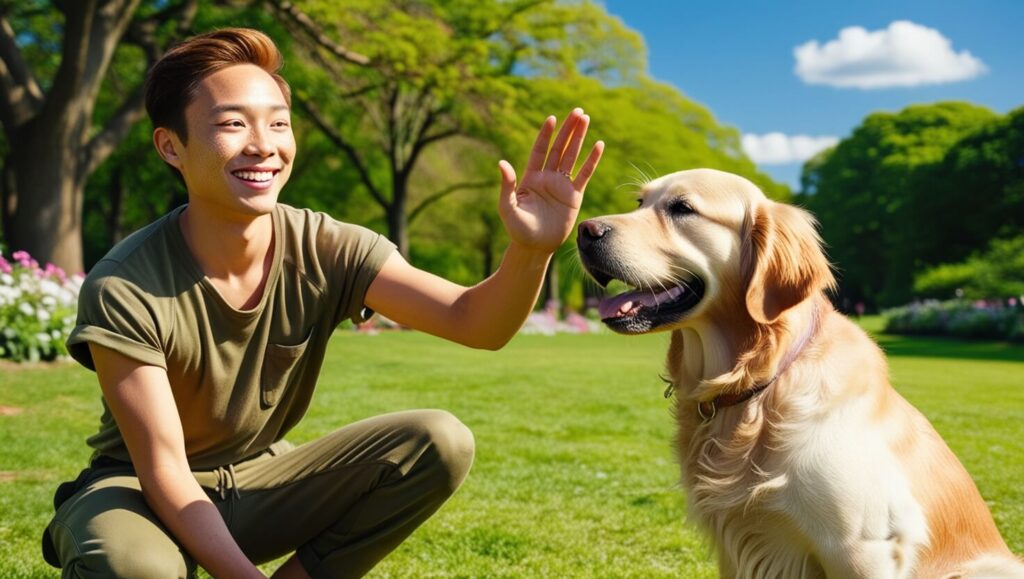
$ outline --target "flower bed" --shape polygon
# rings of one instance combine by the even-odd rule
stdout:
[[[1020,298],[1011,298],[1005,301],[981,300],[977,301],[959,300],[942,301],[932,300],[914,303],[884,311],[886,322],[885,332],[897,334],[948,335],[968,338],[1005,339],[1013,341],[1024,341],[1024,307]]]
[[[49,361],[68,354],[64,341],[75,325],[78,294],[84,278],[82,274],[68,275],[58,267],[51,264],[42,267],[24,251],[13,252],[11,262],[0,255],[0,359],[9,359],[15,361]]]

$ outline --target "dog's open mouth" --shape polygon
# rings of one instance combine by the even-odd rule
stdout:
[[[704,294],[704,284],[698,277],[693,279],[664,286],[656,285],[657,290],[635,290],[604,298],[599,302],[598,311],[603,322],[614,331],[626,334],[636,334],[650,332],[662,326],[676,322],[699,303]],[[604,286],[612,277],[607,275],[592,271],[596,280]]]

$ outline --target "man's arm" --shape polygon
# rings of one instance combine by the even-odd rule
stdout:
[[[404,325],[473,347],[495,349],[502,347],[519,329],[534,305],[551,255],[567,237],[575,223],[582,201],[583,193],[600,160],[604,143],[597,142],[574,179],[572,175],[590,121],[581,109],[575,109],[568,117],[552,144],[551,139],[556,124],[553,116],[546,119],[533,146],[522,181],[517,183],[515,171],[503,160],[499,165],[502,175],[502,189],[498,209],[511,241],[498,271],[479,284],[469,289],[413,267],[396,253],[388,259],[367,290],[364,303],[374,310]]]
[[[550,254],[540,254],[510,245],[497,272],[478,285],[467,288],[411,266],[396,252],[387,260],[367,291],[365,305],[401,324],[474,348],[499,349],[516,333],[536,302]]]
[[[144,498],[158,517],[199,564],[215,577],[265,577],[246,557],[230,534],[218,511],[192,475],[187,461],[181,424],[175,405],[166,371],[158,367],[143,364],[102,346],[91,343],[90,348],[104,396],[125,441],[142,488]]]

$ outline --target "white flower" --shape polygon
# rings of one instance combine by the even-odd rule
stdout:
[[[57,305],[57,299],[51,295],[46,295],[42,297],[41,302],[44,306],[51,307]]]
[[[26,316],[35,316],[35,310],[30,304],[26,302],[22,302],[19,306],[19,310]]]
[[[39,283],[39,290],[42,295],[47,296],[57,296],[62,290],[61,285],[49,279],[42,279]]]
[[[42,332],[38,332],[40,333],[35,334],[35,337],[40,343],[47,344],[51,342],[51,338],[49,334]]]
[[[14,278],[10,274],[4,273],[0,275],[0,283],[7,286],[13,286],[14,282]]]
[[[37,319],[41,322],[46,323],[51,319],[51,315],[46,309],[41,308],[36,311]]]

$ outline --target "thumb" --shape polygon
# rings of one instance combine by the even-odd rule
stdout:
[[[501,189],[501,205],[513,206],[514,202],[517,180],[515,171],[511,164],[504,160],[500,160],[498,166],[502,176]]]

